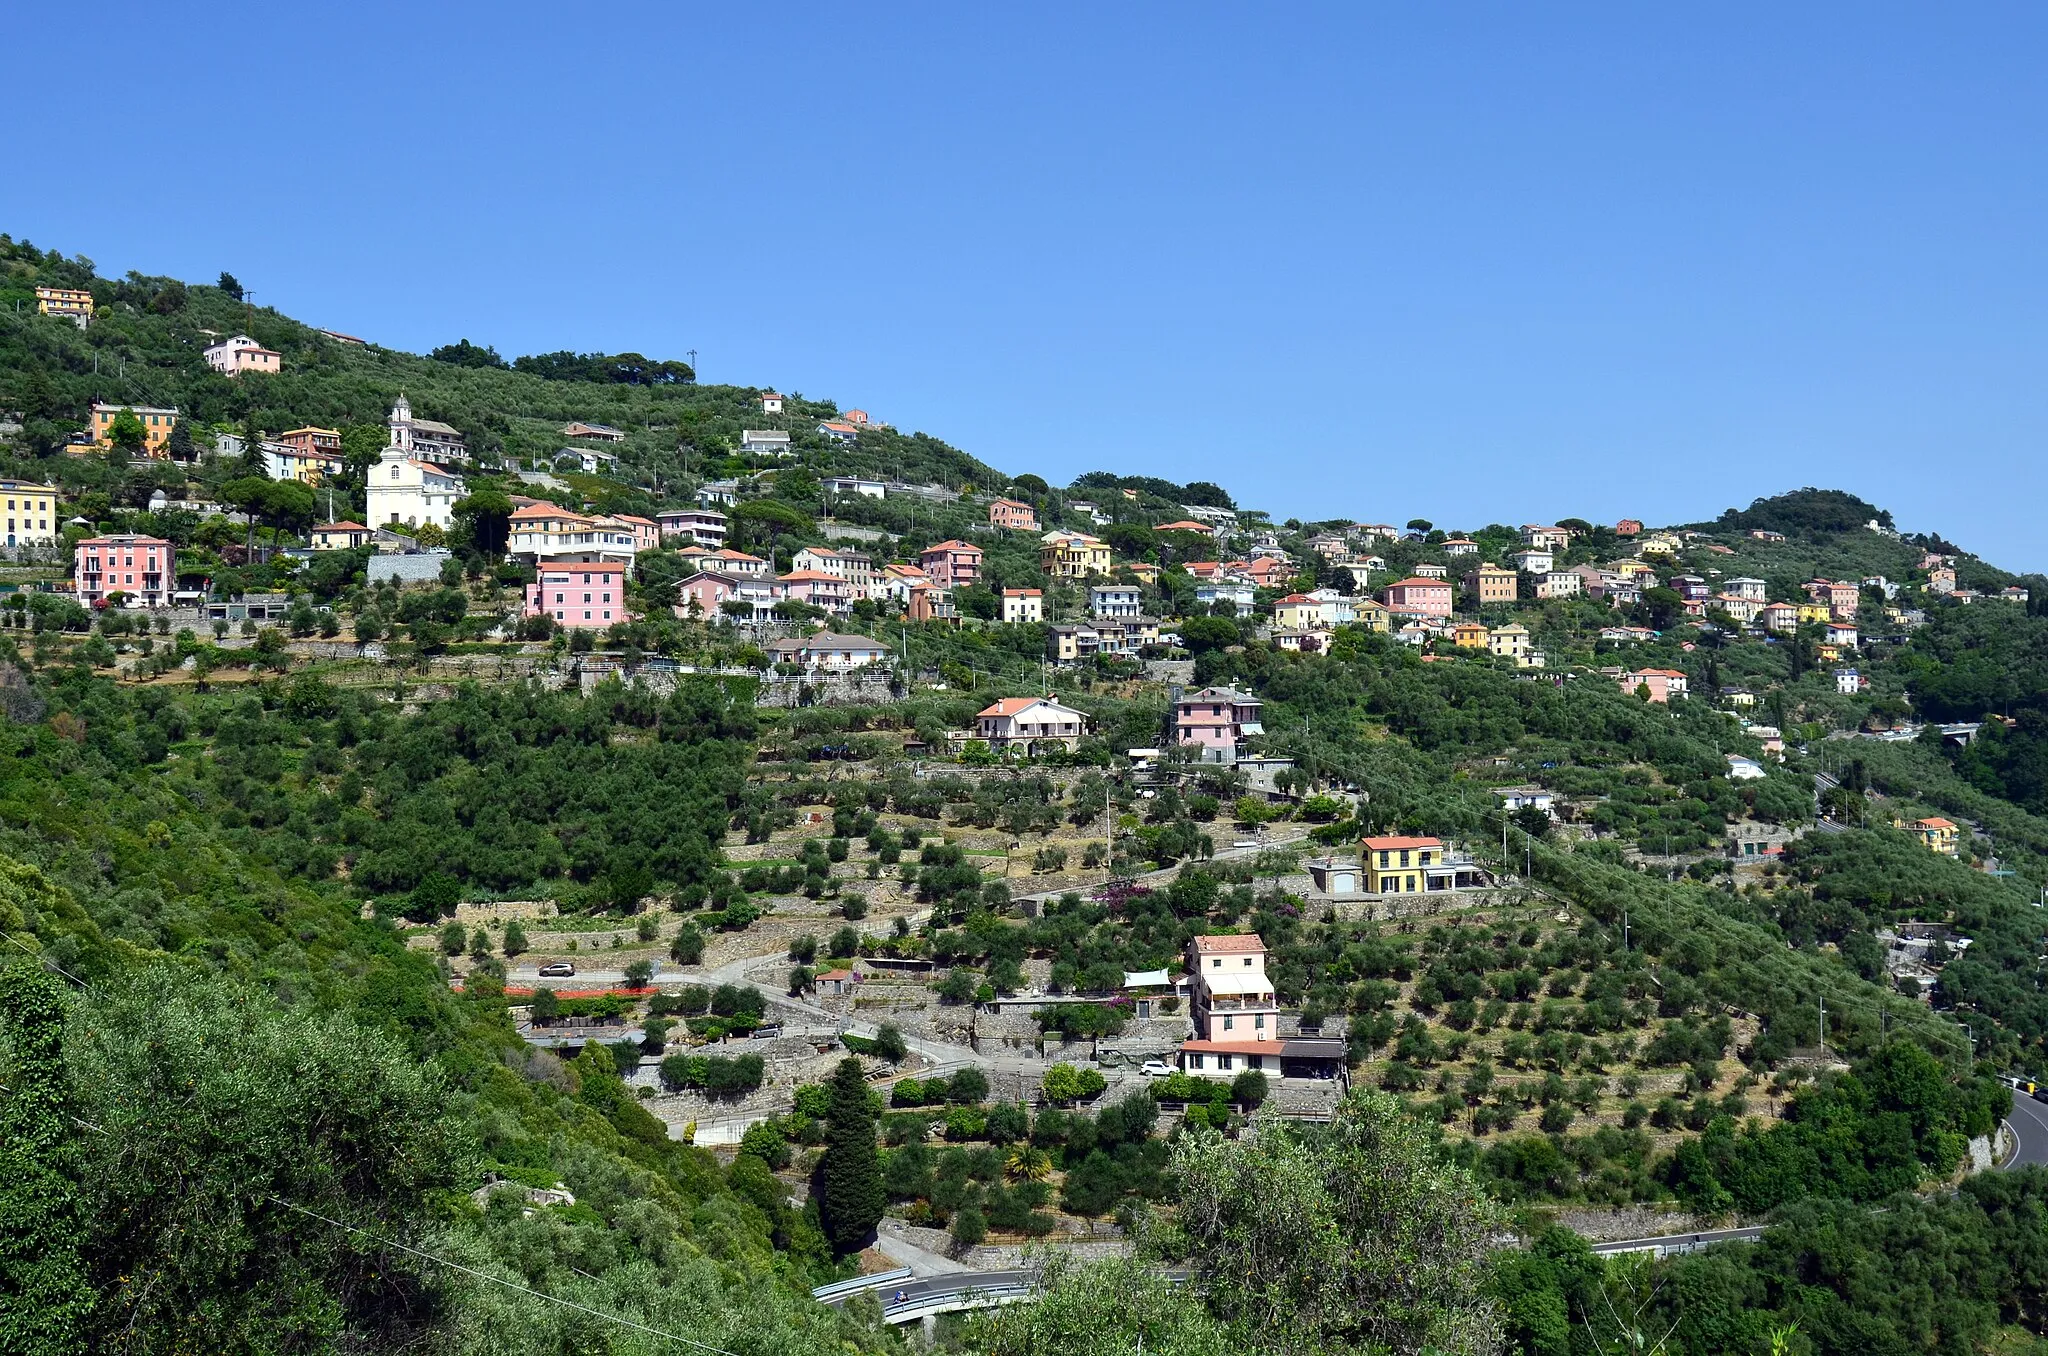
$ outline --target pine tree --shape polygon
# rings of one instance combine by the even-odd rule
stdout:
[[[842,1256],[866,1246],[883,1215],[886,1199],[868,1087],[857,1059],[842,1060],[829,1086],[831,1099],[827,1120],[827,1148],[819,1167],[821,1213],[825,1231],[834,1251]]]

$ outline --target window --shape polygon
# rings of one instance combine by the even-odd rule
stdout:
[[[1234,1017],[1229,1016],[1225,1016],[1224,1021],[1224,1029],[1227,1031],[1234,1029]]]
[[[1265,1018],[1263,1014],[1255,1015],[1255,1029],[1263,1030],[1265,1026]]]

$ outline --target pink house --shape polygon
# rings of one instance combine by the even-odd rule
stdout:
[[[746,604],[745,618],[758,622],[771,617],[774,605],[788,595],[785,586],[777,579],[754,576],[741,576],[707,571],[694,574],[679,583],[675,611],[677,617],[711,621],[727,614],[726,603]]]
[[[1035,510],[1028,504],[1006,498],[993,501],[988,507],[988,521],[992,527],[1011,530],[1036,531],[1039,525]]]
[[[977,546],[960,540],[948,540],[926,548],[919,556],[919,563],[933,584],[941,588],[968,588],[980,581],[984,552]]]
[[[1417,617],[1448,618],[1453,611],[1453,588],[1447,580],[1434,580],[1418,577],[1411,577],[1387,586],[1381,593],[1381,601],[1389,611],[1398,615]]]
[[[780,576],[778,581],[786,588],[789,599],[835,612],[845,612],[851,604],[855,591],[854,585],[845,578],[815,570],[797,570]]]
[[[1671,697],[1687,695],[1687,675],[1680,671],[1667,669],[1645,669],[1622,674],[1620,680],[1624,691],[1632,694],[1641,689],[1647,689],[1652,703],[1667,703]]]
[[[625,603],[625,563],[613,560],[548,559],[538,564],[536,581],[526,588],[524,616],[549,615],[563,628],[599,630],[630,618]]]
[[[90,607],[106,607],[110,597],[118,593],[139,606],[154,608],[168,605],[175,580],[174,547],[166,540],[132,534],[111,534],[79,541],[74,562],[74,585],[78,601]]]
[[[215,371],[235,378],[245,372],[278,373],[281,368],[281,353],[263,347],[247,335],[237,335],[205,348],[203,355],[205,360]]]
[[[1174,739],[1176,743],[1197,747],[1201,761],[1230,763],[1236,761],[1245,737],[1263,734],[1261,701],[1229,688],[1213,687],[1183,694],[1176,702],[1174,712]]]
[[[663,531],[657,522],[637,515],[619,514],[614,516],[617,521],[628,526],[632,531],[636,551],[659,549]]]

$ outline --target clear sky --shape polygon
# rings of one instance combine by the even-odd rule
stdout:
[[[702,378],[826,396],[1057,482],[1096,467],[1216,482],[1275,514],[1474,525],[1575,516],[1683,521],[1802,484],[1844,487],[2013,568],[2048,568],[2041,516],[2048,389],[2044,384],[2044,6],[1488,5],[356,5],[253,8],[107,4],[37,8],[14,21],[17,50],[83,63],[85,89],[48,84],[22,113],[0,228],[126,270],[207,280],[229,268],[266,304],[313,323],[417,351],[464,336],[511,355],[563,348],[698,357]]]

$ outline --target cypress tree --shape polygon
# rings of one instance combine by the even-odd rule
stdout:
[[[822,1221],[833,1250],[842,1256],[866,1246],[884,1213],[886,1198],[868,1089],[859,1062],[849,1057],[840,1063],[829,1086],[831,1098],[827,1121],[827,1148],[819,1167],[819,1196]]]

